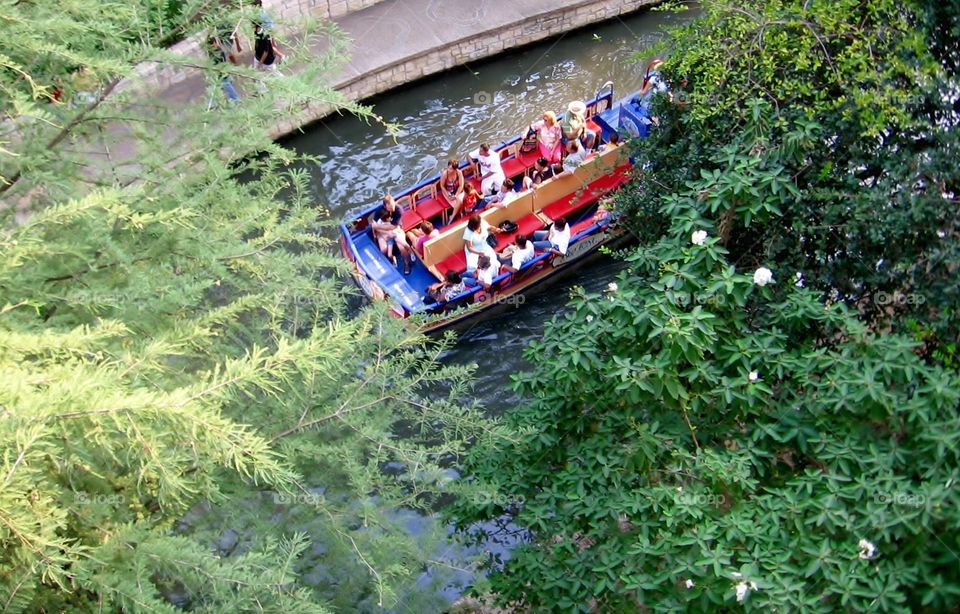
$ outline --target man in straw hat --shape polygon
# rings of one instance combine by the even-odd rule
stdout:
[[[576,139],[588,150],[592,149],[596,141],[596,133],[587,127],[586,113],[587,109],[585,104],[581,101],[574,101],[569,103],[567,112],[565,113],[561,122],[562,138],[562,142],[565,144],[570,141]]]

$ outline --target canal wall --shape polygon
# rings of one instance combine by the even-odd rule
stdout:
[[[526,0],[515,2],[500,0],[382,0],[367,8],[347,15],[336,21],[354,41],[351,49],[352,61],[331,80],[335,88],[351,100],[358,101],[434,74],[595,23],[607,20],[657,4],[660,0]],[[275,126],[272,133],[275,138],[292,132],[335,111],[332,105],[315,104],[307,107],[299,114]],[[299,0],[306,3],[319,0]]]

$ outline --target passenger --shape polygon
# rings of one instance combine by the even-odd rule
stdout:
[[[479,149],[475,156],[479,164],[479,171],[481,183],[481,193],[486,196],[495,194],[505,179],[505,176],[498,153],[490,149],[489,145],[485,144],[481,144]]]
[[[408,245],[413,245],[415,250],[419,255],[423,256],[423,246],[425,242],[441,234],[430,221],[425,220],[417,227],[412,229],[406,233],[406,237]]]
[[[535,122],[530,125],[530,130],[536,132],[540,156],[552,162],[559,162],[562,154],[562,142],[561,144],[562,132],[560,126],[557,121],[556,115],[551,111],[547,111],[543,113],[542,119]]]
[[[448,302],[453,298],[464,291],[465,286],[459,273],[455,271],[451,270],[447,272],[445,281],[433,284],[428,287],[423,301],[428,304],[440,302]]]
[[[620,143],[620,138],[618,132],[613,132],[608,139],[606,143],[602,144],[598,151],[602,151],[601,152],[616,148]]]
[[[541,157],[537,159],[534,166],[531,170],[530,176],[524,178],[524,186],[528,188],[539,185],[546,181],[554,176],[554,172],[553,167],[546,158]]]
[[[463,276],[464,283],[469,287],[480,285],[485,290],[489,290],[493,283],[493,280],[500,274],[500,261],[496,258],[491,258],[487,255],[479,256],[477,268],[472,274]]]
[[[562,135],[562,140],[564,144],[574,140],[579,140],[581,144],[588,150],[593,149],[596,139],[596,134],[587,128],[586,114],[587,110],[586,105],[581,101],[575,101],[570,103],[561,123]]]
[[[466,272],[469,273],[477,268],[478,260],[480,256],[485,255],[492,257],[496,257],[496,251],[488,244],[487,239],[491,232],[500,233],[499,229],[493,227],[485,220],[481,218],[479,214],[474,214],[469,220],[463,236],[465,242]]]
[[[463,202],[464,195],[465,181],[463,173],[459,168],[456,160],[450,159],[445,169],[441,174],[439,181],[439,190],[442,200],[447,206],[452,207],[455,215],[458,214]]]
[[[513,181],[508,178],[501,185],[499,192],[492,197],[485,200],[485,207],[504,208],[512,201],[519,197],[519,193],[514,190],[515,185]]]
[[[639,91],[639,97],[642,105],[649,100],[652,95],[659,92],[666,92],[668,88],[657,69],[664,63],[661,59],[655,58],[648,63],[642,85]]]
[[[515,245],[509,247],[514,249],[505,249],[500,256],[500,261],[504,263],[510,262],[510,264],[503,264],[502,268],[514,273],[518,271],[522,265],[532,259],[535,254],[533,243],[527,239],[526,235],[521,234],[517,235]]]
[[[576,139],[567,143],[567,155],[563,162],[562,169],[563,174],[569,174],[574,172],[576,168],[586,161],[587,152]]]
[[[608,197],[601,200],[593,216],[592,223],[604,226],[615,224],[620,215],[618,212],[612,209],[613,205],[613,199]]]
[[[648,63],[642,85],[637,97],[634,99],[640,107],[644,115],[641,120],[644,125],[659,125],[659,118],[655,116],[651,115],[651,107],[654,96],[659,93],[667,93],[668,87],[657,69],[664,63],[661,59],[655,58]]]
[[[482,198],[481,194],[478,192],[471,182],[466,182],[464,191],[464,195],[460,206],[455,208],[450,218],[451,222],[457,218],[462,213],[471,213],[478,208]]]
[[[396,259],[391,250],[391,240],[400,252],[404,262],[404,274],[410,274],[414,256],[404,234],[401,223],[402,217],[402,212],[392,196],[388,194],[383,199],[383,206],[370,216],[369,223],[373,236],[383,254],[396,266]]]
[[[532,238],[534,247],[538,249],[546,250],[560,256],[566,255],[570,240],[570,227],[564,217],[558,217],[553,223],[548,232],[547,230],[535,231]]]

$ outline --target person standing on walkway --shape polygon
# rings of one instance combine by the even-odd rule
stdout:
[[[257,70],[269,73],[276,77],[281,76],[277,68],[283,56],[283,55],[277,48],[272,36],[259,22],[253,22],[255,39],[254,48],[253,67]],[[258,82],[258,90],[262,93],[266,90],[266,86],[261,82]]]
[[[236,56],[232,51],[233,43],[226,47],[219,36],[214,35],[209,38],[208,43],[209,48],[208,51],[214,66],[214,70],[217,72],[224,92],[227,98],[231,103],[235,103],[239,101],[240,97],[229,75],[225,73],[223,65],[228,62],[235,65],[239,65],[239,61]]]

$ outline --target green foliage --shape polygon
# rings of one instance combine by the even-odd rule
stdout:
[[[507,514],[533,537],[505,563],[493,566],[489,589],[502,601],[532,611],[594,612],[755,610],[760,611],[948,611],[960,601],[957,525],[960,380],[956,369],[958,241],[955,96],[956,36],[955,7],[886,1],[825,3],[705,1],[703,18],[671,34],[664,71],[674,91],[653,101],[660,127],[639,146],[640,177],[617,201],[644,246],[629,255],[630,268],[603,294],[574,293],[566,313],[556,318],[528,351],[533,370],[515,378],[517,390],[532,400],[505,418],[521,441],[481,440],[471,452],[466,472],[501,505],[464,498],[451,513],[461,527]]]
[[[878,1],[864,3],[708,2],[704,18],[672,33],[664,71],[674,86],[673,104],[665,98],[656,103],[661,127],[641,146],[650,163],[639,188],[624,204],[641,232],[649,232],[649,219],[658,215],[662,195],[686,191],[692,180],[712,177],[715,181],[702,183],[698,211],[718,226],[718,233],[736,261],[746,264],[768,261],[803,273],[808,284],[822,289],[831,299],[847,302],[880,330],[892,326],[904,332],[908,320],[931,321],[932,331],[922,351],[928,356],[957,341],[958,320],[954,307],[960,300],[956,278],[958,220],[956,202],[958,190],[956,117],[949,92],[955,90],[955,20],[942,22],[951,9],[921,3]],[[756,196],[774,188],[775,206],[759,213]]]
[[[702,246],[677,244],[688,232],[686,219],[675,221],[669,238],[636,254],[633,272],[618,280],[617,289],[602,296],[581,294],[528,353],[536,367],[518,379],[519,390],[536,400],[509,416],[508,424],[537,431],[516,445],[488,441],[473,450],[469,470],[506,499],[524,500],[514,521],[536,533],[536,543],[518,550],[492,582],[501,598],[541,611],[629,611],[641,607],[706,610],[736,603],[736,584],[746,582],[748,607],[805,611],[943,609],[956,602],[960,589],[956,563],[957,458],[959,377],[916,357],[916,343],[896,335],[875,336],[843,305],[824,306],[811,291],[782,283],[760,287],[728,263],[728,252],[712,237]],[[473,520],[503,513],[503,507],[462,504],[456,515]],[[861,538],[874,544],[878,552],[868,559],[859,557]]]
[[[329,51],[296,74],[271,81],[268,93],[225,109],[207,110],[205,102],[167,107],[138,93],[136,80],[119,82],[155,60],[211,72],[210,65],[154,46],[170,34],[149,20],[168,3],[27,3],[4,3],[0,28],[10,42],[0,83],[6,119],[0,209],[0,502],[0,611],[196,611],[200,612],[378,610],[395,604],[428,556],[402,528],[397,507],[427,509],[447,479],[444,470],[477,432],[491,428],[475,408],[457,403],[469,372],[435,364],[449,340],[431,341],[409,330],[380,307],[348,309],[333,232],[303,173],[287,169],[294,156],[269,140],[269,128],[301,104],[342,101],[318,76],[341,59],[342,42],[328,26],[318,31],[333,37]],[[86,66],[96,98],[47,103],[50,81],[67,63]],[[263,517],[270,507],[281,517],[312,516],[314,524],[295,529]],[[336,571],[330,582],[304,581],[308,561]],[[190,4],[173,29],[194,34],[197,4]],[[238,11],[204,14],[212,22],[245,19],[252,8],[244,3]],[[216,510],[221,526],[212,530],[194,513],[201,508]],[[226,548],[217,537],[225,525],[245,539]],[[290,58],[307,52],[316,28],[297,46],[285,47]],[[240,67],[228,69],[248,86],[256,74]],[[347,104],[345,109],[376,120],[367,108]]]

